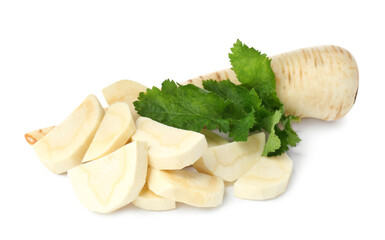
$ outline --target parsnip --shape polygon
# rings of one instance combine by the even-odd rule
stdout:
[[[104,96],[108,104],[110,105],[116,102],[124,102],[128,104],[130,108],[133,119],[136,120],[139,116],[137,113],[133,104],[133,102],[137,100],[138,97],[140,92],[142,92],[146,91],[147,87],[137,82],[129,80],[122,80],[117,82],[116,82],[108,86],[102,90]]]
[[[146,210],[157,211],[161,211],[174,209],[176,208],[176,204],[174,200],[169,199],[159,196],[154,193],[149,189],[148,188],[147,184],[145,184],[145,185],[137,198],[132,202],[135,206]]]
[[[136,122],[137,129],[135,133],[132,137],[132,141],[144,141],[148,142],[149,148],[148,154],[149,160],[149,165],[158,169],[181,169],[192,164],[200,158],[207,149],[207,144],[204,135],[196,132],[179,129],[165,125],[145,117],[139,117]]]
[[[148,160],[147,157],[147,143],[143,142],[132,142],[112,153],[101,158],[78,166],[68,171],[68,175],[77,196],[83,205],[90,210],[102,213],[108,213],[116,210],[126,205],[136,199],[144,185],[146,180]]]
[[[209,130],[203,129],[201,132],[205,137],[209,148],[220,145],[228,143],[229,142],[225,139],[216,134]],[[201,157],[193,164],[194,168],[199,172],[211,175],[215,175],[206,167],[205,163]]]
[[[211,147],[220,145],[228,143],[228,141],[226,139],[211,131],[206,129],[204,129],[200,132],[205,136],[208,146],[209,147]]]
[[[215,207],[221,204],[223,200],[224,190],[224,184],[223,180],[217,177],[191,171],[187,170],[159,170],[150,167],[148,173],[148,186],[150,190],[160,196],[197,207]]]
[[[234,195],[239,198],[255,200],[263,200],[275,198],[285,192],[290,178],[293,166],[292,160],[285,153],[281,155],[273,157],[263,157],[247,172],[234,183]]]
[[[259,133],[249,136],[246,142],[234,142],[211,147],[204,154],[201,159],[200,165],[200,169],[204,169],[208,174],[214,175],[220,177],[226,181],[231,182],[235,181],[240,177],[254,165],[260,158],[264,148],[265,142],[265,133]]]
[[[58,174],[63,173],[72,168],[80,164],[97,130],[105,112],[95,95],[89,95],[62,123],[54,128],[46,135],[34,144],[33,147],[36,153],[44,165],[53,172]]]
[[[341,47],[333,46],[317,46],[319,47],[305,48],[278,55],[272,57],[271,66],[276,78],[276,90],[278,95],[285,107],[285,113],[290,114],[297,115],[303,118],[316,118],[331,121],[341,118],[347,114],[352,107],[355,101],[358,89],[359,80],[357,63],[351,53]],[[202,88],[202,80],[212,79],[218,81],[229,79],[234,83],[239,84],[235,74],[231,69],[224,70],[197,77],[184,82],[183,84],[191,83]]]
[[[83,163],[99,158],[108,154],[118,149],[126,144],[131,136],[133,135],[136,129],[135,124],[133,119],[129,108],[127,104],[122,102],[115,103],[111,104],[104,117],[82,161]]]

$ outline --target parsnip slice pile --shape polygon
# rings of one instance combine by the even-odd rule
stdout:
[[[127,143],[130,137],[132,136],[136,129],[135,124],[130,111],[129,106],[125,103],[121,102],[117,102],[110,105],[85,155],[82,162],[87,162],[99,158],[108,154],[118,149]]]
[[[110,105],[106,113],[94,95],[89,95],[77,109],[59,125],[30,132],[25,135],[27,142],[31,144],[39,157],[46,167],[56,173],[63,173],[67,171],[72,185],[77,196],[83,205],[90,210],[101,213],[110,213],[130,203],[142,209],[156,211],[176,209],[176,201],[197,207],[215,207],[222,204],[225,189],[224,180],[231,182],[237,180],[234,185],[234,195],[240,198],[258,200],[273,198],[285,192],[292,170],[292,162],[286,154],[274,158],[260,157],[266,140],[263,132],[249,136],[247,142],[230,142],[209,130],[204,130],[200,133],[170,127],[145,117],[138,117],[137,113],[130,107],[140,91],[144,91],[146,87],[131,81],[125,80],[113,84],[102,90]],[[198,172],[182,168],[193,165]],[[133,142],[127,144],[130,138]]]
[[[175,208],[175,201],[201,207],[213,207],[221,204],[224,192],[224,181],[236,181],[234,185],[234,195],[239,198],[262,200],[276,197],[285,191],[292,171],[292,161],[286,154],[270,158],[261,156],[265,141],[264,133],[250,135],[247,142],[229,142],[204,130],[204,135],[193,132],[169,127],[147,118],[139,117],[133,105],[140,92],[146,91],[147,87],[129,80],[122,80],[103,89],[103,93],[110,107],[104,119],[104,110],[94,95],[88,96],[78,108],[58,126],[41,129],[27,133],[25,137],[45,166],[54,173],[63,173],[67,171],[78,197],[87,208],[99,212],[111,212],[133,201],[136,206],[151,210],[163,210]],[[271,69],[275,75],[277,95],[285,106],[286,114],[292,114],[301,117],[312,117],[329,121],[341,118],[349,112],[356,99],[359,81],[357,64],[352,55],[345,49],[334,46],[322,46],[285,53],[272,58]],[[228,79],[233,82],[239,84],[237,76],[233,70],[228,69],[188,80],[187,82],[202,87],[202,80],[209,79],[220,81]],[[132,137],[133,143],[123,146],[135,130],[134,123],[136,119],[137,131]],[[193,164],[200,173],[181,169]],[[148,189],[143,187],[145,183],[148,164],[150,165],[147,178]]]
[[[196,132],[179,129],[165,125],[145,117],[141,117],[137,119],[136,124],[137,129],[136,132],[132,137],[132,141],[146,141],[149,145],[149,165],[155,168],[171,170],[180,169],[192,164],[200,158],[207,149],[207,143],[204,135]]]
[[[93,211],[103,213],[111,212],[124,206],[136,199],[144,185],[146,180],[147,167],[148,163],[147,156],[147,143],[143,142],[132,142],[114,152],[99,159],[78,166],[68,171],[68,175],[76,194],[84,206]]]

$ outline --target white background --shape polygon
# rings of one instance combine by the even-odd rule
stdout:
[[[383,152],[385,131],[382,123],[384,115],[384,31],[385,16],[379,1],[185,1],[41,1],[5,1],[0,2],[0,101],[2,110],[0,129],[1,136],[0,207],[0,239],[134,239],[138,238],[185,239],[385,239],[385,158]],[[110,215],[96,214],[85,209],[77,199],[66,176],[53,174],[43,166],[23,137],[25,132],[59,123],[90,93],[95,93],[105,105],[100,89],[120,79],[136,80],[148,86],[158,85],[167,78],[182,81],[203,74],[230,67],[227,53],[237,38],[271,56],[294,49],[325,44],[339,45],[349,50],[355,56],[360,72],[360,85],[356,104],[346,117],[336,122],[305,120],[295,127],[303,141],[288,153],[294,161],[294,170],[287,192],[275,200],[265,201],[248,201],[233,198],[231,188],[227,189],[223,205],[215,209],[199,209],[180,204],[174,211],[150,212],[128,206]]]

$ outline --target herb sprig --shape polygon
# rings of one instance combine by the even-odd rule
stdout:
[[[140,93],[138,100],[134,102],[135,109],[139,114],[170,126],[199,132],[204,128],[211,130],[216,129],[227,134],[236,141],[246,141],[249,134],[256,131],[265,131],[269,135],[263,152],[263,156],[274,156],[279,155],[288,150],[290,146],[295,146],[301,140],[291,126],[292,121],[299,121],[299,117],[284,114],[284,106],[278,97],[276,91],[275,75],[271,68],[271,59],[259,51],[249,47],[237,40],[231,49],[229,56],[232,68],[241,84],[237,86],[229,80],[219,81],[209,80],[203,81],[203,89],[190,84],[182,86],[170,80],[165,80],[162,84],[162,88],[153,87],[145,92]]]

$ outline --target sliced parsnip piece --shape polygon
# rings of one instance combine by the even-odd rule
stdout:
[[[176,204],[174,200],[169,199],[159,196],[154,193],[149,189],[148,188],[147,184],[145,184],[145,185],[137,198],[132,202],[135,206],[146,210],[157,211],[169,210],[174,209],[176,208]]]
[[[208,144],[208,148],[215,146],[221,145],[223,144],[227,144],[228,142],[227,140],[209,130],[203,129],[201,132],[205,137]],[[194,164],[193,163],[194,168],[199,172],[211,175],[215,175],[205,166],[205,164],[203,160],[201,156]]]
[[[197,207],[215,207],[221,204],[223,200],[224,190],[224,184],[223,180],[217,177],[187,170],[160,170],[152,168],[149,168],[147,181],[149,189],[160,196]]]
[[[203,129],[201,132],[205,137],[207,141],[208,147],[211,147],[221,145],[228,143],[229,143],[226,139],[211,131],[206,129]]]
[[[72,168],[80,164],[92,140],[103,117],[105,112],[95,95],[89,95],[62,123],[54,128],[46,135],[33,145],[34,150],[44,165],[53,172],[58,174],[63,173]]]
[[[127,104],[122,102],[118,102],[111,105],[107,111],[86,153],[82,161],[83,163],[99,158],[108,154],[116,150],[125,145],[136,130],[135,124],[133,119],[129,108]]]
[[[48,127],[32,131],[25,134],[25,138],[27,142],[31,145],[33,145],[47,134],[56,126],[50,126],[52,127]]]
[[[133,104],[133,102],[137,100],[138,97],[140,92],[145,92],[147,88],[147,87],[141,84],[134,81],[128,80],[123,80],[116,82],[108,86],[102,90],[104,96],[108,104],[110,105],[116,102],[124,102],[128,104],[130,108],[133,119],[136,120],[139,116],[137,113]]]
[[[90,210],[101,213],[108,213],[123,207],[137,198],[146,181],[147,166],[148,162],[147,157],[147,143],[143,142],[132,142],[114,152],[99,159],[78,166],[68,171],[68,175],[77,196],[83,205]]]
[[[46,135],[57,126],[50,126],[52,127],[47,127],[34,130],[29,132],[24,135],[27,142],[31,145],[33,145],[42,138]],[[104,109],[106,112],[108,108],[104,108]]]
[[[239,198],[255,200],[263,200],[275,198],[285,192],[290,178],[293,166],[292,160],[285,153],[281,155],[274,157],[263,157],[247,172],[234,183],[234,195]]]
[[[201,163],[208,171],[214,175],[222,178],[226,181],[232,182],[236,180],[240,177],[254,165],[260,158],[264,148],[265,141],[265,137],[264,133],[258,133],[248,137],[247,141],[243,142],[234,142],[208,148],[208,149],[202,157],[202,162]]]
[[[147,141],[149,145],[148,157],[149,155],[149,165],[158,169],[169,169],[167,170],[181,169],[192,164],[201,157],[207,148],[207,143],[204,135],[196,132],[179,129],[165,125],[145,117],[139,117],[136,122],[137,129],[135,133],[132,137],[133,141]]]

